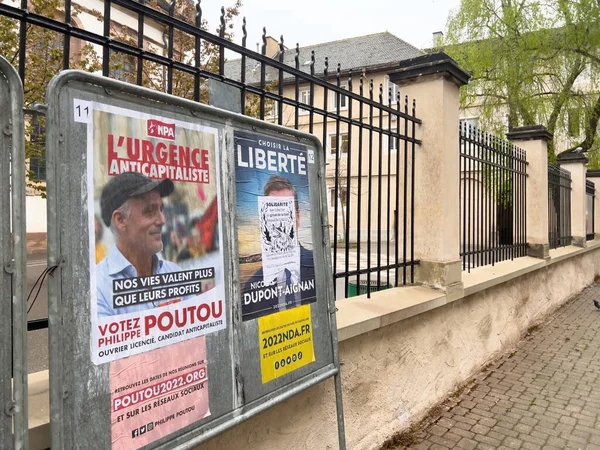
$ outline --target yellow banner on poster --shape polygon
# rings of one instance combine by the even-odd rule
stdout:
[[[311,312],[310,305],[306,305],[258,318],[258,326],[262,380],[263,384],[315,361],[312,334]]]

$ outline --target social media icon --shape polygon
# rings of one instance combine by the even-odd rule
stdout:
[[[132,432],[132,438],[134,438],[138,437],[138,429],[134,429]]]
[[[148,423],[146,429],[147,427],[147,431],[152,431],[154,427],[153,422],[149,422],[151,423]]]
[[[146,433],[146,426],[144,425],[140,427],[140,431],[139,434],[142,435]]]

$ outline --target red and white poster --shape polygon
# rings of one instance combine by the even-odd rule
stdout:
[[[112,449],[125,450],[140,448],[210,415],[209,404],[205,336],[194,339],[110,363]]]
[[[99,103],[76,100],[76,112],[87,108],[88,150],[88,198],[90,231],[91,313],[92,331],[91,342],[92,360],[96,364],[114,361],[222,330],[227,326],[224,288],[219,171],[219,145],[217,129],[196,123],[190,123]]]

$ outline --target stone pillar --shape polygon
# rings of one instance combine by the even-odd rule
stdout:
[[[460,256],[459,203],[459,88],[467,83],[470,76],[458,66],[456,62],[443,52],[423,56],[401,62],[397,70],[389,74],[390,80],[399,86],[402,94],[416,100],[416,116],[423,121],[416,129],[416,138],[422,140],[422,145],[415,151],[415,178],[414,182],[415,198],[414,218],[415,224],[415,257],[421,262],[416,268],[416,281],[425,285],[445,290],[450,301],[463,296],[462,272]]]
[[[571,173],[571,234],[573,238],[572,244],[579,247],[586,247],[586,167],[588,160],[583,153],[565,152],[558,155],[558,160],[560,167]]]
[[[594,239],[600,239],[600,170],[587,170],[587,179],[594,182],[596,190],[594,200]]]
[[[514,144],[526,151],[527,168],[526,201],[526,227],[528,247],[528,256],[545,259],[549,259],[548,200],[548,165],[547,144],[548,140],[552,139],[552,135],[542,125],[515,128],[505,136]]]

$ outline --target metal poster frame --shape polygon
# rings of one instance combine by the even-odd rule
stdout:
[[[17,72],[5,58],[0,57],[0,126],[2,131],[0,137],[0,180],[5,184],[0,190],[0,209],[3,213],[0,219],[0,254],[2,258],[2,268],[0,272],[0,350],[0,406],[2,413],[0,424],[0,448],[28,449],[28,417],[27,324],[26,303],[24,293],[24,282],[26,274],[25,191],[26,184],[23,103],[23,87]]]
[[[207,335],[208,371],[211,416],[145,445],[147,449],[184,449],[200,444],[247,419],[324,380],[334,376],[339,444],[340,449],[346,449],[342,404],[335,303],[333,292],[325,181],[325,156],[320,142],[315,136],[181,98],[85,72],[68,70],[55,77],[47,89],[47,140],[48,250],[49,266],[58,266],[55,275],[49,282],[49,332],[51,445],[53,449],[83,449],[110,448],[110,401],[108,364],[94,365],[90,357],[90,338],[89,301],[80,301],[90,297],[90,261],[87,243],[91,240],[87,204],[89,194],[86,173],[88,163],[84,142],[86,125],[74,121],[74,100],[93,102],[142,112],[146,114],[213,127],[218,130],[221,203],[226,311],[226,329]],[[299,143],[314,153],[315,161],[308,170],[315,272],[324,275],[315,279],[319,300],[311,305],[312,329],[316,360],[267,384],[261,384],[258,360],[250,363],[243,351],[248,339],[258,339],[256,320],[242,321],[239,279],[239,261],[235,206],[234,131],[244,131]],[[211,354],[216,355],[212,372],[220,375],[211,380]]]

